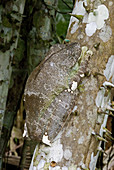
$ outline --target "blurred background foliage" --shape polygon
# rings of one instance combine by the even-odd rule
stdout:
[[[70,17],[68,13],[72,11],[73,6],[73,2],[69,0],[48,0],[40,1],[36,0],[32,1],[28,0],[26,5],[25,8],[25,16],[27,16],[23,21],[22,25],[22,29],[21,31],[22,37],[26,43],[26,54],[28,58],[28,62],[30,71],[41,62],[51,45],[55,44],[56,43],[60,43],[64,40],[67,30]],[[24,33],[27,32],[27,34]]]

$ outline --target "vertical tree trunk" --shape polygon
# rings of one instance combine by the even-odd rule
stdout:
[[[1,169],[2,160],[5,149],[10,136],[11,131],[16,114],[19,107],[21,98],[23,93],[24,85],[28,74],[33,70],[35,66],[39,64],[44,57],[46,52],[47,52],[49,47],[57,41],[61,41],[61,36],[64,37],[65,35],[66,25],[68,25],[68,20],[69,16],[65,13],[63,8],[65,4],[61,1],[48,1],[30,0],[26,1],[18,0],[15,1],[11,0],[9,1],[5,1],[1,2],[0,9],[0,45],[1,49],[0,54],[0,72],[1,70],[0,79],[0,137],[0,167]],[[65,26],[62,30],[62,34],[59,28],[63,22]],[[67,8],[67,12],[70,12],[72,8],[72,3],[70,3],[70,11],[68,6]],[[61,13],[61,7],[65,14],[64,17]],[[57,15],[56,13],[57,8],[59,12]]]
[[[106,139],[102,138],[104,133],[105,133],[103,129],[106,125],[107,120],[110,113],[111,108],[112,92],[111,88],[113,88],[114,86],[112,83],[114,83],[113,71],[114,65],[114,57],[113,40],[114,28],[113,19],[114,15],[113,11],[114,5],[112,1],[87,1],[87,3],[83,3],[82,1],[76,1],[75,6],[71,15],[71,19],[69,25],[68,32],[66,37],[72,42],[78,41],[82,47],[86,46],[93,54],[90,58],[88,66],[88,69],[90,73],[89,75],[82,78],[81,86],[79,86],[84,88],[78,88],[79,94],[76,98],[77,115],[71,115],[71,119],[69,120],[55,139],[51,146],[46,146],[42,144],[36,147],[32,161],[31,165],[30,170],[37,168],[46,169],[52,169],[55,165],[55,169],[69,170],[74,169],[87,169],[94,170],[96,167],[98,157],[100,152],[101,142],[103,139],[106,143]],[[107,83],[108,80],[111,83]]]
[[[17,105],[19,100],[21,91],[21,86],[20,89],[20,93],[18,93],[18,95],[15,99],[16,103],[13,101],[11,103],[10,107],[6,109],[6,103],[8,103],[8,91],[10,87],[11,83],[12,68],[14,57],[14,52],[17,47],[19,36],[20,28],[22,20],[23,12],[24,12],[25,0],[23,1],[10,1],[6,2],[6,1],[1,2],[0,9],[0,45],[1,49],[0,54],[0,99],[0,169],[1,169],[3,154],[4,151],[8,141],[10,132],[11,132],[11,127],[12,127]],[[3,126],[4,117],[6,117],[5,120],[4,125],[4,129]],[[18,82],[15,82],[15,84],[18,84]],[[10,95],[14,97],[12,93]],[[11,108],[13,106],[13,111]],[[10,97],[10,101],[12,100]],[[15,103],[15,105],[12,104],[14,104]]]

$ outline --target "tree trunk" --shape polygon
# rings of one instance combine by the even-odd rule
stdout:
[[[17,47],[19,36],[20,28],[22,20],[23,12],[24,12],[25,0],[23,1],[14,1],[16,2],[10,1],[6,2],[6,1],[1,2],[0,9],[0,45],[1,49],[0,54],[0,69],[1,73],[0,80],[0,168],[1,170],[3,156],[9,137],[13,123],[14,117],[16,114],[17,106],[19,102],[23,87],[24,81],[25,81],[26,73],[25,73],[22,78],[22,72],[20,73],[19,69],[20,68],[16,69],[15,83],[13,85],[12,79],[13,81],[12,74],[14,77],[13,70],[14,52]],[[20,87],[19,88],[19,84],[18,80],[19,78],[22,83]],[[10,93],[10,99],[8,99],[8,93]],[[11,90],[12,85],[13,86],[13,90]],[[15,97],[15,100],[12,99]],[[17,96],[17,92],[18,90],[18,94]],[[10,107],[9,105],[10,102]],[[6,107],[7,104],[7,109]]]
[[[0,9],[0,45],[1,49],[0,54],[0,69],[1,73],[0,80],[0,136],[0,168],[1,170],[3,156],[10,136],[11,131],[20,103],[23,93],[25,82],[28,76],[35,66],[39,64],[44,57],[50,46],[58,41],[62,42],[60,41],[65,37],[66,27],[68,24],[68,19],[69,17],[64,10],[67,10],[67,12],[70,12],[73,6],[71,1],[69,7],[65,8],[67,6],[63,2],[59,0],[59,4],[57,0],[51,1],[43,1],[35,0],[31,1],[31,0],[26,1],[18,0],[14,1],[12,0],[8,1],[4,0],[6,1],[1,2]],[[63,22],[66,25],[62,28],[62,32],[59,28]],[[65,15],[61,14],[61,8]],[[23,160],[21,164],[24,164]],[[57,10],[59,11],[57,14]]]
[[[66,38],[73,42],[79,42],[81,47],[86,46],[93,54],[90,58],[88,65],[89,75],[85,75],[82,79],[80,86],[76,92],[80,94],[76,98],[75,106],[77,107],[77,115],[70,115],[70,120],[67,121],[65,125],[61,131],[54,140],[51,146],[47,146],[43,144],[38,145],[35,150],[33,158],[31,163],[30,170],[35,169],[53,169],[55,167],[54,169],[71,170],[82,169],[87,169],[94,170],[96,167],[102,141],[107,142],[103,137],[105,133],[104,129],[106,126],[107,121],[110,110],[114,111],[111,107],[111,103],[113,95],[113,89],[112,91],[114,80],[113,73],[114,63],[114,57],[113,40],[114,28],[113,19],[114,15],[113,11],[114,5],[112,1],[106,1],[101,2],[99,1],[87,1],[87,3],[83,3],[82,1],[76,1],[72,14],[70,21],[68,30]]]

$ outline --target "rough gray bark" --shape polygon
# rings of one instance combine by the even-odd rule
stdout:
[[[59,1],[53,0],[55,1],[41,1],[37,0],[33,1],[30,0],[26,1],[26,7],[25,5],[25,1],[19,0],[15,1],[11,0],[12,1],[5,1],[1,2],[0,9],[0,45],[1,49],[0,54],[0,66],[1,64],[0,71],[1,71],[0,76],[0,97],[1,101],[0,106],[0,134],[2,129],[2,134],[0,140],[0,159],[2,159],[8,141],[10,136],[11,129],[13,125],[14,119],[18,110],[23,91],[24,85],[27,75],[33,70],[35,66],[39,64],[44,57],[46,52],[47,52],[49,47],[57,41],[61,41],[61,34],[64,37],[66,26],[62,30],[62,34],[59,29],[59,25],[64,22],[65,26],[69,23],[65,19],[70,16],[66,15],[62,15],[60,11],[57,15],[56,11],[57,9],[61,10],[64,5]],[[70,12],[68,7],[66,12]],[[54,38],[56,33],[58,38]],[[1,166],[2,160],[0,160],[0,168]],[[70,3],[70,7],[72,8],[72,3]],[[22,14],[24,10],[24,15]],[[21,31],[19,30],[21,26]],[[7,105],[5,104],[7,100]]]
[[[88,169],[93,170],[96,168],[97,160],[99,155],[99,151],[101,144],[101,140],[107,141],[102,137],[105,132],[103,129],[106,125],[108,114],[110,114],[112,96],[111,95],[111,89],[106,87],[109,86],[114,87],[114,85],[109,83],[108,86],[107,81],[114,83],[113,70],[114,65],[112,65],[114,61],[113,40],[113,33],[114,26],[112,20],[114,16],[113,9],[113,1],[109,2],[108,0],[104,2],[98,1],[88,1],[84,8],[82,1],[76,2],[72,15],[71,20],[69,26],[67,37],[71,42],[78,41],[80,42],[81,47],[88,46],[86,47],[94,53],[90,60],[88,67],[90,71],[90,75],[83,78],[81,85],[83,87],[76,101],[78,115],[71,115],[71,119],[67,123],[62,130],[55,139],[51,146],[46,146],[42,144],[36,147],[31,165],[30,170],[37,168],[46,169],[60,169],[64,170],[69,169],[69,170],[74,169]],[[97,14],[90,13],[91,9]],[[97,110],[102,109],[102,114]],[[80,14],[81,16],[80,22],[78,19]],[[86,21],[88,17],[89,21]]]

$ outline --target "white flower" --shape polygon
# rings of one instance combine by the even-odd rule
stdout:
[[[88,20],[88,24],[86,26],[86,30],[85,28],[86,33],[88,36],[92,36],[98,28],[99,29],[100,29],[104,26],[105,22],[104,20],[108,19],[109,15],[109,13],[107,7],[104,5],[99,5],[97,9],[92,12],[89,13]]]
[[[77,1],[75,6],[72,12],[72,14],[76,15],[80,15],[84,16],[86,12],[85,8],[83,6],[83,2],[81,1],[77,2],[79,1]],[[71,26],[72,24],[71,34],[74,34],[78,28],[79,27],[78,23],[79,25],[79,20],[75,17],[71,16],[69,27],[68,30]]]
[[[114,85],[114,55],[110,55],[112,56],[110,57],[107,64],[106,65],[106,69],[104,71],[104,75],[109,82],[109,80],[112,76],[112,82]]]
[[[78,1],[80,2],[76,1],[76,3],[75,7],[73,11],[74,14],[79,15],[83,15],[84,16],[86,12],[86,11],[83,5],[83,1]]]
[[[90,22],[92,23],[87,24],[85,30],[85,31],[88,36],[92,36],[96,31],[97,27],[95,22]]]

